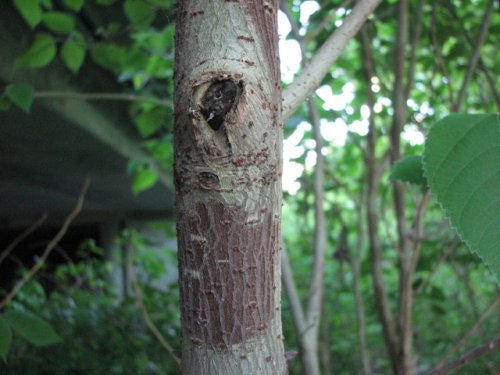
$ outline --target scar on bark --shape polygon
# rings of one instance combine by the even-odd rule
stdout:
[[[212,129],[216,131],[220,128],[224,121],[226,116],[237,104],[240,94],[242,85],[241,83],[237,84],[231,79],[226,79],[222,80],[215,80],[210,84],[204,93],[199,104],[200,111],[204,118]]]

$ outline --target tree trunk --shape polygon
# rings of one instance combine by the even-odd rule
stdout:
[[[182,348],[182,374],[285,374],[286,370],[281,323],[280,286],[281,193],[282,144],[281,100],[277,24],[277,1],[247,0],[184,0],[178,2],[176,26],[175,91],[175,124],[174,135],[177,226],[183,343]]]

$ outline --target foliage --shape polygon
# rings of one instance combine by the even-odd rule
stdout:
[[[500,258],[497,253],[500,242],[500,205],[500,176],[499,172],[500,148],[500,115],[450,115],[433,126],[429,134],[424,155],[425,168],[431,188],[460,236],[471,248],[478,253],[498,279],[500,275]]]
[[[88,254],[79,262],[62,265],[49,275],[42,274],[23,288],[5,314],[0,319],[0,332],[5,331],[5,320],[28,340],[13,339],[11,351],[5,350],[5,340],[0,340],[0,355],[5,358],[5,364],[0,364],[0,373],[5,374],[66,374],[70,373],[103,374],[178,374],[177,365],[158,344],[155,337],[149,332],[142,318],[136,300],[130,297],[122,299],[109,281],[114,266],[95,257],[102,251],[91,242],[82,244],[82,254]],[[132,243],[139,246],[135,265],[144,271],[148,278],[143,278],[142,285],[145,302],[158,327],[171,342],[178,347],[179,327],[178,297],[175,283],[166,290],[159,290],[151,284],[165,276],[166,269],[155,267],[155,272],[151,272],[151,264],[160,265],[158,251],[148,246],[148,241],[129,230],[122,239],[134,237]],[[57,288],[48,293],[41,282],[44,277],[55,277]],[[50,347],[34,347],[29,344],[41,339],[40,344],[48,344],[47,340],[54,338]],[[45,323],[40,323],[42,318],[50,323],[59,336],[54,335]],[[27,313],[26,310],[37,311],[37,317]]]
[[[368,162],[366,157],[369,114],[375,115],[375,163],[380,175],[376,203],[384,280],[393,311],[399,302],[399,258],[397,240],[397,218],[392,208],[392,179],[430,186],[434,197],[425,214],[420,256],[413,280],[415,298],[413,326],[415,362],[421,372],[438,362],[498,295],[498,286],[478,258],[468,252],[444,219],[442,206],[462,237],[487,261],[498,276],[498,208],[498,175],[491,177],[498,168],[498,115],[478,115],[479,123],[470,122],[470,117],[444,117],[452,112],[466,73],[487,0],[425,2],[421,36],[407,54],[415,53],[415,64],[407,103],[408,119],[401,135],[401,154],[408,156],[389,170],[390,136],[393,113],[394,57],[397,1],[384,1],[365,28],[373,60],[374,75],[368,79],[364,75],[366,61],[359,38],[349,44],[339,61],[331,68],[313,99],[323,123],[325,167],[325,195],[323,205],[327,219],[328,244],[325,271],[325,290],[320,343],[324,373],[353,374],[359,370],[359,347],[353,286],[355,276],[351,260],[360,262],[359,284],[366,316],[366,335],[374,374],[390,373],[374,299],[366,218]],[[17,60],[16,67],[33,69],[57,63],[58,51],[69,77],[79,77],[85,64],[97,65],[117,79],[126,95],[170,100],[173,95],[173,2],[169,0],[66,0],[59,2],[36,0],[14,0],[14,4],[32,32],[32,44]],[[10,309],[35,312],[51,323],[64,342],[47,348],[35,348],[15,336],[7,366],[0,364],[0,373],[166,373],[178,373],[174,365],[146,329],[133,300],[117,301],[108,288],[106,264],[100,261],[63,266],[55,272],[60,282],[58,289],[46,294],[39,279],[25,288]],[[312,259],[314,221],[313,171],[316,157],[307,108],[304,104],[285,125],[285,149],[293,142],[294,157],[284,160],[302,168],[297,181],[301,188],[296,192],[286,191],[283,212],[283,234],[301,299],[307,301]],[[499,111],[497,77],[499,77],[500,13],[495,12],[461,110],[470,113],[493,113]],[[164,168],[172,165],[172,107],[138,99],[130,104],[129,115],[143,141],[142,145]],[[305,54],[311,57],[351,10],[339,7],[342,1],[318,2],[310,17],[306,17],[307,6],[317,2],[289,0],[290,14],[305,37]],[[171,342],[178,348],[179,308],[175,290],[161,291],[154,287],[151,279],[143,279],[146,304]],[[123,244],[131,244],[144,251],[137,259],[150,277],[165,274],[164,263],[175,262],[175,256],[159,262],[147,249],[147,240],[133,232],[123,235]],[[36,92],[23,82],[11,82],[0,98],[0,109],[9,109],[11,103],[28,112]],[[129,163],[129,173],[134,176],[132,190],[137,193],[156,184],[156,172],[146,163],[140,160]],[[404,185],[407,224],[415,222],[425,192],[420,186]],[[498,332],[500,321],[496,316],[488,318],[467,342],[466,348],[472,348]],[[283,324],[287,350],[299,349],[288,300],[283,298]],[[455,373],[460,374],[486,373],[488,365],[500,365],[488,356]],[[7,356],[10,329],[0,317],[0,335],[5,332],[6,340],[0,340],[0,356]],[[84,14],[96,21],[90,32],[71,20]],[[477,229],[491,229],[490,246],[485,249]],[[416,24],[419,0],[410,3],[410,24]],[[303,374],[298,357],[290,365],[290,374]],[[347,246],[341,246],[341,231],[347,229]],[[368,106],[369,89],[375,97],[374,108]],[[74,282],[84,278],[85,288],[76,287]],[[410,40],[414,39],[417,27],[410,27]],[[282,40],[293,40],[293,34],[281,35]],[[462,145],[457,141],[466,130],[467,134]],[[489,184],[479,184],[490,176]],[[428,134],[425,149],[423,139]]]

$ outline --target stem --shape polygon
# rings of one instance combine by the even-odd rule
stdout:
[[[129,267],[132,271],[131,276],[132,281],[136,295],[136,299],[139,305],[141,312],[143,318],[147,326],[152,333],[155,337],[165,349],[173,358],[178,365],[181,366],[181,359],[176,354],[173,348],[157,328],[151,319],[145,304],[142,291],[137,278],[134,265],[132,263],[132,256],[129,259]]]
[[[470,57],[466,74],[458,95],[457,101],[454,103],[453,110],[456,112],[460,110],[462,106],[468,86],[476,69],[478,60],[480,55],[480,50],[485,40],[488,30],[494,5],[494,0],[490,0],[487,7],[482,19],[481,28],[478,34],[474,48],[473,52]]]
[[[344,50],[349,42],[356,34],[370,15],[382,0],[360,0],[338,29],[336,29],[301,72],[289,86],[284,90],[282,95],[283,103],[282,115],[284,120],[291,116],[295,111],[317,88],[331,67],[336,61]]]
[[[16,295],[19,291],[41,268],[52,251],[63,237],[67,231],[72,222],[83,208],[84,198],[90,184],[90,178],[86,177],[75,207],[65,220],[61,228],[51,241],[48,244],[39,260],[35,264],[18,282],[11,291],[0,303],[0,309],[7,305]]]
[[[33,232],[46,221],[48,215],[45,211],[41,217],[28,228],[13,240],[0,254],[0,265],[4,261],[7,256],[11,253],[14,248]]]
[[[468,353],[441,367],[437,367],[426,373],[426,375],[442,375],[450,373],[452,371],[462,367],[481,356],[485,355],[496,349],[500,347],[500,338],[498,338],[469,351]]]
[[[112,100],[116,101],[139,102],[146,102],[156,104],[165,107],[172,108],[173,104],[171,100],[166,100],[153,97],[119,93],[82,93],[63,91],[40,91],[35,93],[35,98],[67,98],[85,100]]]

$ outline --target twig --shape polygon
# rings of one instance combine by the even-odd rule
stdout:
[[[146,102],[156,104],[165,107],[172,108],[173,104],[171,100],[166,100],[153,97],[119,93],[84,93],[61,91],[40,91],[35,93],[35,98],[66,98],[84,100],[112,100],[116,101],[139,102]]]
[[[7,305],[16,295],[19,291],[41,268],[52,251],[63,237],[68,229],[72,222],[80,212],[83,206],[84,198],[90,184],[90,179],[88,176],[85,180],[79,196],[75,207],[66,218],[60,230],[47,245],[42,255],[29,271],[25,274],[13,288],[9,294],[0,302],[0,309]]]
[[[436,367],[425,374],[426,375],[443,375],[448,373],[459,368],[480,357],[487,354],[492,351],[500,347],[500,338],[497,338],[470,351],[464,355],[456,359],[441,367]]]
[[[492,312],[500,301],[500,297],[497,297],[490,305],[481,315],[476,321],[472,327],[458,340],[452,348],[450,348],[443,358],[433,367],[438,368],[443,366],[446,361],[450,356],[464,345],[467,340],[474,332],[478,327]]]
[[[0,265],[7,256],[11,253],[13,249],[40,226],[44,223],[48,216],[47,212],[44,212],[41,217],[28,228],[13,240],[0,254]]]
[[[180,367],[181,364],[181,359],[177,356],[173,347],[169,344],[165,338],[157,328],[151,319],[146,307],[144,301],[142,290],[137,279],[134,265],[132,263],[132,256],[129,259],[129,267],[131,270],[131,277],[134,288],[136,295],[136,299],[139,305],[140,310],[144,320],[147,326],[152,333],[160,343],[173,358]]]
[[[449,92],[450,108],[453,106],[454,100],[454,92],[451,83],[452,82],[450,76],[440,49],[438,43],[436,32],[436,28],[437,28],[436,24],[437,20],[436,11],[436,4],[433,4],[432,9],[431,25],[430,36],[431,42],[434,49],[435,55],[437,59],[438,66],[446,80],[446,84]]]
[[[328,26],[331,25],[333,19],[336,15],[338,9],[343,8],[345,8],[350,5],[353,1],[354,0],[344,0],[341,4],[326,17],[325,17],[317,27],[304,37],[305,42],[308,42],[312,40],[315,40],[318,35]]]
[[[360,0],[349,15],[345,19],[341,26],[332,33],[332,34],[316,53],[310,62],[287,88],[283,92],[283,107],[282,116],[284,121],[291,116],[295,111],[305,100],[317,88],[328,71],[344,50],[349,42],[359,30],[368,17],[382,0]]]
[[[459,93],[457,100],[454,104],[453,109],[455,111],[459,111],[462,106],[466,91],[474,73],[476,70],[477,64],[480,54],[481,47],[483,46],[488,30],[490,23],[494,5],[494,0],[490,0],[488,4],[487,8],[483,16],[481,27],[474,46],[474,49],[469,59],[466,75],[465,76],[461,87]]]

